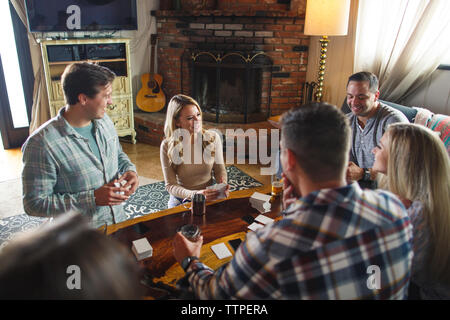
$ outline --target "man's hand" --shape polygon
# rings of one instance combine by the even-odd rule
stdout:
[[[96,206],[107,206],[118,205],[127,200],[130,197],[126,194],[127,190],[123,187],[115,187],[114,183],[118,182],[118,180],[114,180],[109,183],[102,186],[94,191],[95,200]],[[119,192],[125,192],[124,195],[119,194]]]
[[[348,182],[356,181],[361,180],[364,176],[364,169],[357,166],[354,162],[350,161],[348,166],[347,171],[346,178]]]
[[[135,192],[139,185],[139,181],[137,173],[133,171],[127,171],[119,178],[117,182],[121,183],[123,180],[127,181],[123,188],[125,188],[125,195],[129,196],[133,194]]]
[[[283,208],[285,209],[287,208],[293,203],[297,200],[298,196],[295,191],[294,187],[285,175],[286,174],[282,173],[283,185],[283,194],[282,198]]]
[[[201,236],[196,242],[192,242],[187,239],[179,232],[177,232],[173,240],[173,253],[175,258],[180,264],[185,257],[192,256],[200,257],[200,253],[203,242],[203,236]]]

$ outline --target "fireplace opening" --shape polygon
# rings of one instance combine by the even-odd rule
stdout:
[[[272,60],[265,54],[261,52],[252,54],[237,52],[222,54],[207,52],[191,53],[190,59],[191,85],[191,94],[199,103],[202,109],[204,120],[209,121],[235,123],[244,123],[262,121],[270,117],[270,98],[272,71]]]

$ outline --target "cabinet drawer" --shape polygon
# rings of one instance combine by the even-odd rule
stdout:
[[[60,102],[52,102],[50,105],[50,114],[51,118],[55,117],[58,113],[61,108],[65,106],[64,100]]]
[[[110,118],[129,116],[131,112],[131,103],[130,99],[116,99],[118,100],[113,99],[113,104],[107,107],[107,113]],[[56,116],[60,109],[65,106],[65,102],[63,101],[59,101],[57,102],[52,102],[50,106],[50,110],[51,116],[52,117]]]
[[[115,95],[119,95],[130,94],[131,92],[129,84],[129,81],[127,77],[119,76],[115,78],[112,84],[113,93],[112,91],[113,96]]]
[[[60,81],[51,81],[51,100],[64,100],[64,95],[62,86]]]
[[[108,105],[107,112],[110,117],[112,117],[121,116],[130,114],[131,110],[131,105],[132,107],[131,100],[128,98],[122,99],[113,97],[112,101],[112,105]]]
[[[111,119],[117,131],[119,132],[123,130],[130,129],[131,127],[131,122],[129,114],[121,117],[111,117]]]
[[[112,85],[113,93],[112,91],[113,96],[115,95],[119,95],[130,94],[131,92],[128,79],[125,77],[116,77]],[[64,94],[62,86],[60,81],[52,81],[51,84],[51,100],[64,100]]]

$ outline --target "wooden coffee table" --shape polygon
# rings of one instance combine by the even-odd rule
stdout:
[[[234,251],[227,241],[239,238],[244,242],[247,232],[252,232],[247,228],[249,224],[241,218],[246,215],[250,215],[255,218],[260,213],[250,205],[249,198],[253,192],[257,191],[268,194],[271,186],[233,192],[228,199],[207,204],[205,216],[195,216],[188,210],[180,206],[172,209],[166,210],[119,224],[108,227],[108,234],[122,243],[131,250],[132,241],[146,237],[153,249],[153,256],[140,262],[143,270],[143,281],[146,285],[148,298],[160,298],[177,297],[176,282],[185,276],[184,272],[173,256],[172,240],[178,228],[185,224],[195,224],[199,226],[204,239],[201,253],[200,260],[211,268],[216,269],[230,261],[232,257],[219,260],[210,248],[212,245],[223,242],[234,255]],[[280,219],[281,205],[280,197],[274,199],[271,212],[264,215],[276,219]]]

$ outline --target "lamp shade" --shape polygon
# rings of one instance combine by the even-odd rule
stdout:
[[[322,36],[327,36],[346,35],[348,30],[348,25],[350,6],[350,0],[307,0],[305,22],[305,26],[304,31],[305,35]]]

